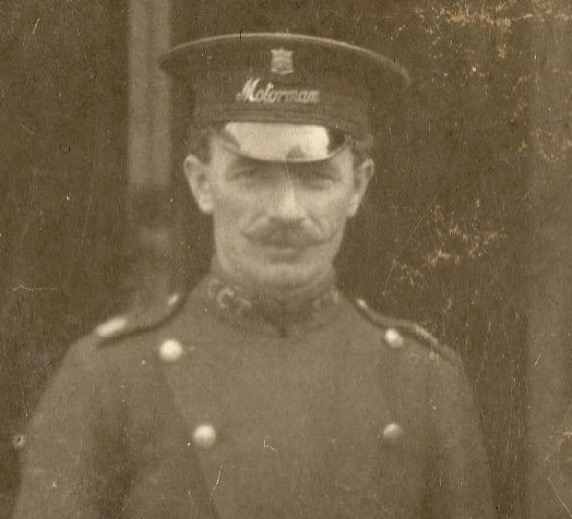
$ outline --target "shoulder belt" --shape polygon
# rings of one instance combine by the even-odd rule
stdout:
[[[356,299],[352,301],[359,313],[379,328],[387,330],[392,329],[396,330],[401,334],[414,340],[453,363],[459,363],[457,354],[450,348],[440,343],[431,333],[421,326],[413,322],[403,319],[399,319],[385,316],[374,311],[368,305],[363,299]]]
[[[155,329],[167,322],[179,312],[184,305],[187,293],[182,294],[173,294],[165,301],[158,302],[140,310],[113,317],[107,321],[97,326],[94,330],[94,335],[100,339],[101,344],[107,344],[119,339],[129,336],[135,335]]]

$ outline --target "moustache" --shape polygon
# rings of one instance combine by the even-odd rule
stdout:
[[[247,231],[247,237],[256,242],[266,245],[280,247],[285,247],[302,248],[319,244],[326,241],[318,229],[314,229],[298,224],[262,224],[254,226]]]

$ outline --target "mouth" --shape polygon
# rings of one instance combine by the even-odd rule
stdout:
[[[274,232],[263,235],[249,234],[245,236],[252,245],[262,251],[270,257],[279,259],[294,260],[301,255],[307,250],[315,245],[315,241],[310,236],[299,233]]]
[[[281,243],[271,242],[269,243],[263,243],[261,244],[264,249],[275,255],[285,256],[289,257],[293,257],[301,254],[305,247],[301,247],[299,244],[285,243]]]

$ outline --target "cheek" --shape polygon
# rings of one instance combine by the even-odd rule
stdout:
[[[215,204],[215,216],[219,221],[223,220],[228,227],[240,228],[246,225],[250,222],[259,218],[264,211],[264,205],[262,204],[259,196],[254,196],[250,193],[245,193],[231,186],[225,186],[225,189],[215,189],[213,193],[213,197]]]
[[[309,200],[309,212],[310,220],[322,230],[324,234],[332,236],[342,232],[348,218],[348,211],[351,201],[351,196],[348,189],[342,189],[330,194],[327,196],[319,196]]]

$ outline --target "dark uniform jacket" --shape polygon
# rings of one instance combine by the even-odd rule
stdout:
[[[416,326],[379,317],[367,309],[356,307],[331,287],[288,308],[250,300],[210,275],[182,302],[170,299],[168,312],[112,321],[73,346],[47,391],[31,425],[16,518],[178,518],[209,517],[234,518],[492,518],[487,468],[471,394],[458,360]]]

